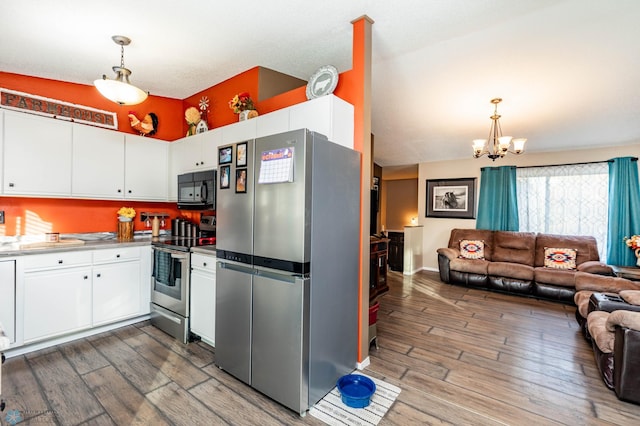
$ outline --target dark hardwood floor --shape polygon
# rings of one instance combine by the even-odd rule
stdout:
[[[381,297],[377,323],[379,349],[371,348],[371,364],[364,372],[401,387],[402,391],[381,424],[438,424],[483,425],[561,424],[574,425],[607,424],[640,424],[640,406],[619,401],[600,379],[590,347],[580,334],[574,318],[574,308],[566,305],[442,284],[436,273],[424,271],[408,278],[397,272],[389,272],[390,292]],[[303,418],[275,403],[214,366],[214,350],[203,343],[181,344],[145,322],[88,338],[8,359],[3,368],[3,394],[7,407],[0,420],[4,426],[7,411],[17,409],[25,419],[21,424],[102,425],[122,425],[303,424],[318,425],[322,423],[309,415]]]

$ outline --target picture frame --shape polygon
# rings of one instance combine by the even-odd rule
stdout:
[[[232,146],[225,146],[227,147],[223,147],[219,148],[219,165],[227,164],[231,164],[232,163],[233,151]]]
[[[235,192],[238,193],[246,193],[247,191],[247,170],[248,169],[245,168],[241,169],[236,169],[235,173],[236,177]]]
[[[236,146],[236,167],[246,167],[247,165],[247,142],[242,142],[244,143],[238,143]]]
[[[476,178],[456,178],[454,179],[438,179],[426,180],[426,217],[474,219],[476,207]]]
[[[220,169],[220,189],[226,189],[230,188],[230,167],[231,166],[227,165],[225,166],[221,166]]]

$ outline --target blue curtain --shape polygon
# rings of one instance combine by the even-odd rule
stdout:
[[[636,258],[634,253],[623,241],[624,237],[640,234],[640,187],[637,163],[637,158],[631,157],[621,157],[609,161],[609,196],[608,225],[607,254],[607,263],[614,265],[627,266],[632,266],[636,264]]]
[[[512,231],[518,231],[519,226],[516,184],[516,166],[504,166],[502,167],[486,167],[481,169],[481,180],[477,222],[476,221],[476,229]]]

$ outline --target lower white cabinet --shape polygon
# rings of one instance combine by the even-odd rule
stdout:
[[[190,283],[191,287],[190,298],[190,331],[199,336],[201,340],[215,347],[215,305],[216,301],[215,297],[216,291],[216,256],[197,253],[191,254],[191,268]]]
[[[0,322],[4,329],[5,333],[9,338],[11,343],[15,342],[15,264],[14,260],[8,260],[4,261],[0,261]]]
[[[140,260],[93,266],[93,295],[92,299],[93,321],[93,326],[99,325],[137,315],[140,310]]]
[[[92,316],[91,311],[91,266],[62,268],[25,273],[24,282],[24,321],[23,326],[24,344],[53,337],[91,327]]]

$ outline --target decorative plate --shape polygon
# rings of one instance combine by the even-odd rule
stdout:
[[[338,71],[333,65],[327,65],[318,69],[310,78],[306,88],[306,95],[308,100],[333,93],[338,83]]]

